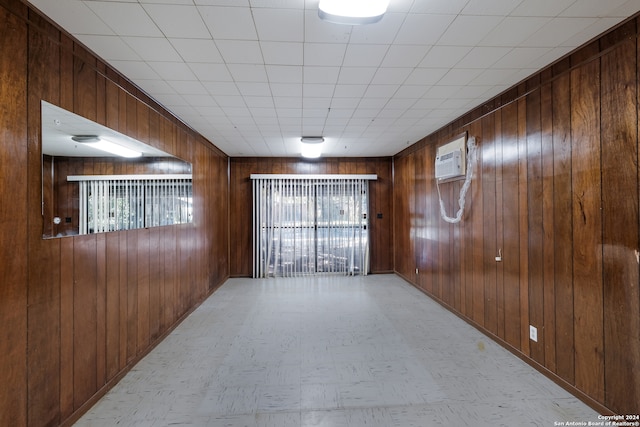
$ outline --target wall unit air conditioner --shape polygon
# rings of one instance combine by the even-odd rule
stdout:
[[[435,162],[435,178],[442,180],[461,176],[465,174],[463,155],[461,149],[454,149],[452,150],[437,154]]]

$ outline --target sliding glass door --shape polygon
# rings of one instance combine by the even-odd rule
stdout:
[[[367,274],[369,266],[368,257],[368,180],[347,178],[317,179],[283,178],[254,179],[254,277],[282,276],[286,277],[325,273],[333,273],[346,275]]]

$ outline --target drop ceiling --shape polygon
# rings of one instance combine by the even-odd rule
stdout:
[[[363,26],[347,26],[320,21],[317,12],[317,0],[30,0],[31,4],[51,19],[229,156],[300,156],[300,136],[325,136],[323,156],[386,156],[393,155],[640,11],[640,0],[391,0],[388,12],[379,23]]]

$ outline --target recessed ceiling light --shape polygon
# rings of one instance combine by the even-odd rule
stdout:
[[[320,0],[318,12],[320,18],[326,21],[339,24],[356,25],[370,24],[380,21],[386,12],[390,0]]]

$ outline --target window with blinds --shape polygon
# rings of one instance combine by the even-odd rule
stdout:
[[[192,175],[129,175],[127,176],[69,176],[68,181],[79,181],[79,234],[87,234],[187,223],[192,222]]]
[[[329,273],[346,275],[367,274],[369,269],[368,203],[368,183],[370,179],[376,179],[376,175],[323,175],[317,176],[295,175],[252,175],[254,200],[253,210],[254,226],[254,277],[280,276],[285,277]]]

